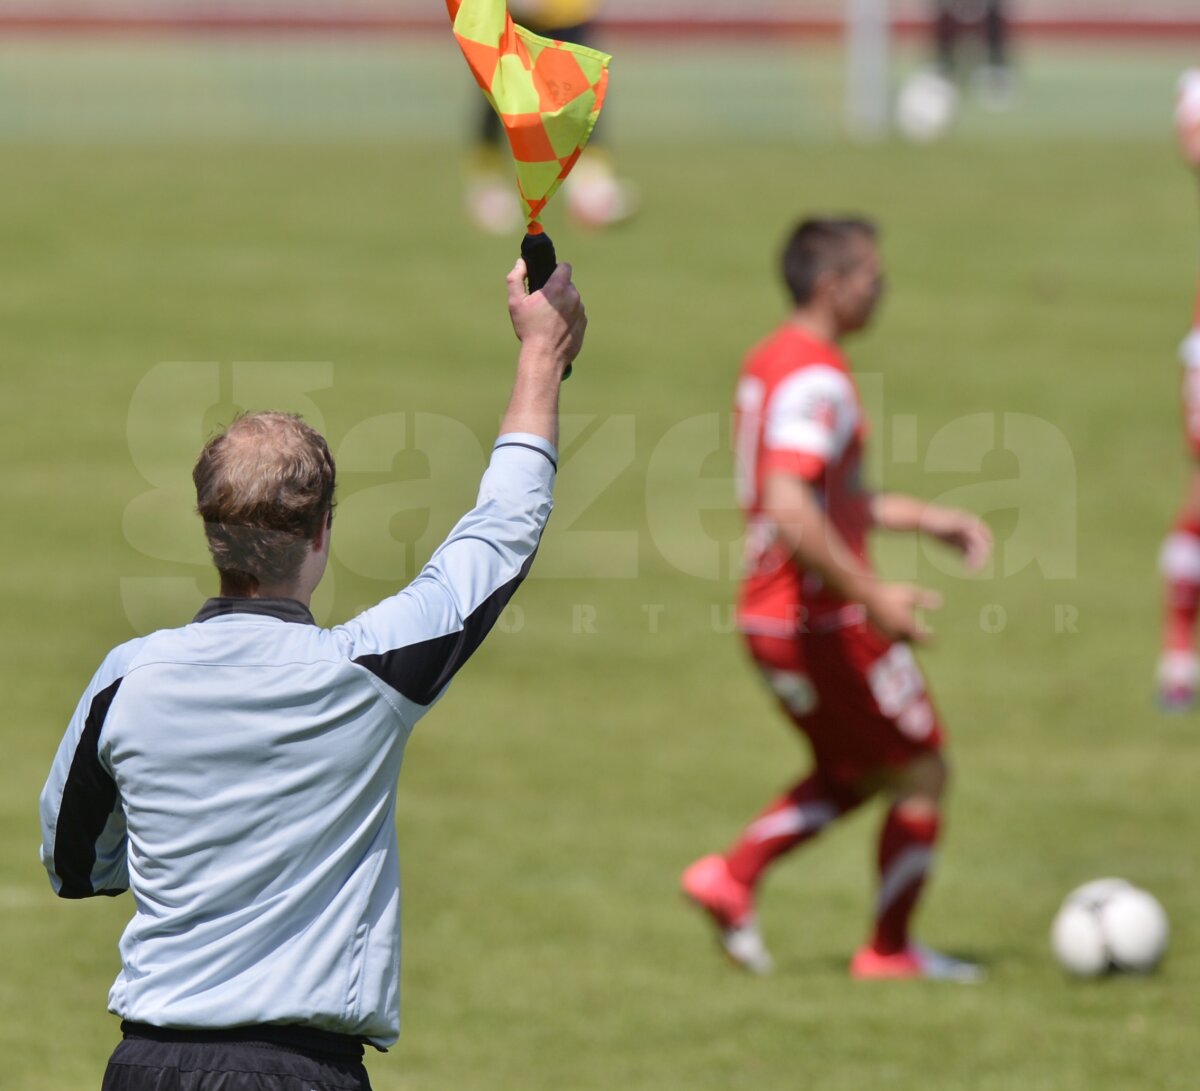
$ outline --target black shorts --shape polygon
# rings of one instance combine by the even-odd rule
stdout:
[[[123,1022],[124,1039],[112,1054],[103,1080],[102,1091],[371,1091],[360,1040],[303,1028],[268,1027],[205,1031],[173,1030]]]

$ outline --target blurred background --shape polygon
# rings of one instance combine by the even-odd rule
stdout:
[[[0,122],[5,133],[143,134],[324,133],[413,137],[443,135],[467,107],[470,86],[448,96],[433,81],[454,72],[442,47],[444,6],[431,0],[122,0],[1,0],[6,89]],[[1195,34],[1200,14],[1189,0],[1148,0],[1133,6],[1117,0],[1018,0],[997,5],[986,0],[707,0],[608,0],[565,6],[581,13],[595,12],[600,43],[623,48],[619,66],[621,133],[631,139],[692,136],[726,128],[748,135],[810,135],[850,124],[867,133],[884,127],[870,112],[898,89],[909,65],[934,60],[938,12],[961,24],[956,74],[965,80],[988,59],[984,45],[988,7],[1000,7],[1007,17],[1010,56],[1033,86],[1052,77],[1045,57],[1104,58],[1114,50],[1131,62],[1151,48],[1180,47]],[[1071,102],[1039,102],[1035,94],[1029,114],[1057,107],[1040,125],[1050,127]],[[707,87],[710,93],[690,110],[676,110],[676,95]],[[714,74],[704,58],[720,57],[721,79],[688,79],[688,71]],[[422,63],[395,64],[394,56],[414,51]],[[525,0],[525,9],[536,11],[541,0]],[[737,66],[749,50],[756,61]],[[756,108],[746,117],[745,99]]]
[[[602,142],[626,203],[621,216],[581,218],[557,198],[545,218],[589,305],[589,343],[567,387],[558,507],[535,571],[496,632],[411,742],[398,815],[405,880],[404,1037],[370,1066],[377,1089],[897,1088],[1050,1091],[1195,1087],[1200,895],[1196,871],[1200,721],[1154,708],[1160,601],[1156,556],[1189,472],[1179,417],[1177,345],[1190,325],[1197,269],[1196,179],[1176,155],[1171,122],[1179,73],[1200,61],[1200,11],[1192,0],[1025,0],[1011,5],[1003,65],[988,52],[981,5],[963,2],[954,63],[939,53],[932,4],[763,0],[607,0],[595,40],[614,54]],[[320,621],[335,623],[408,581],[473,498],[515,359],[502,288],[520,234],[480,230],[472,209],[479,99],[438,2],[399,0],[0,0],[0,437],[8,527],[0,543],[4,770],[0,784],[0,1033],[7,1088],[41,1091],[94,1087],[119,1031],[103,1007],[130,901],[56,902],[37,863],[36,797],[75,701],[108,647],[143,631],[185,622],[214,587],[189,493],[191,461],[211,429],[243,407],[299,410],[328,435],[340,469],[332,571],[315,606]],[[871,410],[874,483],[963,504],[988,518],[1000,546],[995,566],[971,580],[931,547],[881,542],[884,571],[938,587],[948,600],[924,663],[951,733],[956,779],[945,849],[919,932],[989,964],[987,987],[855,986],[844,966],[867,921],[876,815],[858,818],[771,875],[761,919],[780,970],[766,981],[735,976],[676,889],[684,865],[725,843],[768,794],[792,780],[804,757],[744,660],[730,621],[740,546],[727,431],[733,379],[744,351],[786,313],[775,269],[784,231],[810,211],[863,211],[881,219],[890,293],[876,329],[849,345]],[[1156,977],[1067,983],[1048,953],[1049,921],[1068,888],[1111,873],[1148,887],[1172,917],[1172,951]]]

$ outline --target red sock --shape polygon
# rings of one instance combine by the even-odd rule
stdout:
[[[938,836],[939,818],[937,813],[907,814],[901,805],[896,805],[888,813],[880,836],[878,861],[880,882],[872,947],[880,954],[895,954],[907,948],[909,922],[932,863],[933,849]]]
[[[1191,651],[1194,646],[1197,619],[1200,614],[1200,527],[1182,521],[1165,540],[1160,557],[1160,566],[1165,583],[1163,651]]]
[[[753,887],[768,866],[776,859],[817,834],[828,824],[858,805],[860,800],[849,792],[831,786],[818,774],[814,773],[794,786],[788,793],[773,802],[753,821],[748,825],[737,842],[726,855],[730,874],[737,881]]]

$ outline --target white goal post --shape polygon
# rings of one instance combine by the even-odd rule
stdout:
[[[846,122],[849,133],[856,138],[866,140],[883,138],[889,130],[891,117],[890,35],[889,0],[845,0],[845,31],[846,75],[845,100]]]

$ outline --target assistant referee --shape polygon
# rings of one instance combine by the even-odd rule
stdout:
[[[108,997],[125,1035],[108,1062],[105,1091],[359,1091],[371,1087],[363,1063],[364,1043],[385,1049],[399,1034],[400,891],[395,818],[397,779],[407,737],[483,639],[529,569],[553,503],[560,378],[582,346],[587,319],[568,266],[560,265],[541,292],[527,294],[520,261],[507,279],[509,311],[520,345],[514,390],[474,509],[463,518],[410,586],[340,626],[322,630],[308,610],[330,554],[335,466],[324,439],[297,417],[268,412],[241,417],[204,447],[194,470],[198,507],[222,588],[189,625],[126,642],[108,654],[75,710],[41,796],[42,858],[55,892],[66,899],[133,892],[135,913],[120,942],[121,970]]]

